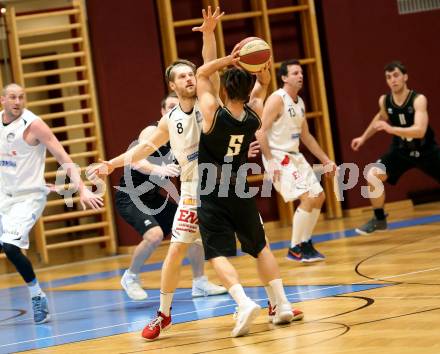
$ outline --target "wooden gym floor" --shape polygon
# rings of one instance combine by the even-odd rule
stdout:
[[[193,300],[190,295],[191,277],[189,266],[184,266],[173,309],[175,325],[155,342],[145,342],[139,332],[157,310],[160,266],[168,245],[162,245],[145,266],[142,281],[150,296],[145,302],[130,302],[120,288],[119,282],[121,271],[129,265],[130,256],[121,256],[37,270],[37,274],[46,289],[53,320],[47,324],[36,326],[32,323],[27,289],[23,287],[21,279],[16,274],[0,276],[0,334],[0,354],[28,350],[32,353],[236,353],[293,353],[297,354],[336,353],[440,353],[438,331],[440,324],[440,203],[431,203],[404,210],[390,212],[390,231],[366,236],[354,236],[353,229],[369,218],[370,214],[333,221],[320,221],[315,231],[316,248],[328,257],[324,262],[305,265],[286,260],[286,249],[290,235],[290,228],[270,228],[267,233],[280,266],[290,300],[305,313],[304,320],[285,326],[272,326],[267,321],[267,309],[263,309],[252,327],[249,337],[229,338],[233,323],[234,305],[228,295]],[[250,295],[264,305],[267,300],[255,273],[254,262],[249,256],[237,256],[232,261],[240,273],[243,284]],[[208,263],[205,270],[212,281],[218,281]]]

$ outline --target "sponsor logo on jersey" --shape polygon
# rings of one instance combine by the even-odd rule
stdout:
[[[6,138],[8,143],[11,143],[15,138],[15,134],[12,132],[9,133],[9,135],[8,133]]]
[[[199,123],[202,121],[202,116],[200,111],[196,110],[195,112],[196,122]]]
[[[409,114],[413,114],[414,112],[414,111],[413,107],[409,106],[407,110]]]
[[[10,235],[15,236],[14,240],[18,240],[21,239],[22,235],[21,234],[18,230],[14,229],[5,229],[4,228],[3,233],[6,234]]]
[[[144,221],[144,225],[147,226],[151,225],[153,223],[151,221],[147,219],[147,220]]]
[[[392,108],[388,108],[387,110],[388,114],[393,114],[393,112]]]
[[[0,167],[13,167],[15,168],[16,166],[16,162],[8,160],[0,160]]]
[[[300,137],[300,133],[295,133],[291,135],[291,137],[293,140],[301,138]]]
[[[178,220],[179,221],[191,224],[198,224],[198,217],[196,212],[194,211],[182,209],[180,209],[179,212],[180,214]]]
[[[187,160],[190,161],[196,160],[198,157],[198,151],[193,152],[192,154],[188,155],[187,156]]]
[[[183,199],[183,205],[197,206],[197,200],[192,198],[187,198]]]

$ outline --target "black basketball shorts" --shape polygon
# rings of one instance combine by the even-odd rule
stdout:
[[[200,231],[205,252],[205,260],[221,256],[229,257],[237,255],[236,240],[236,236],[241,244],[242,251],[256,258],[266,245],[266,241],[261,218],[258,211],[254,198],[248,198],[242,199],[234,195],[222,198],[212,194],[200,197],[201,203],[197,210],[199,222]]]
[[[142,204],[140,209],[129,196],[129,195],[121,191],[117,191],[115,196],[116,202],[116,209],[123,219],[129,224],[142,236],[150,229],[158,225],[162,230],[165,237],[171,232],[174,216],[178,206],[158,193],[156,193],[148,198],[138,199]]]

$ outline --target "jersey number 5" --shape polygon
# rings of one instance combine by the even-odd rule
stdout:
[[[233,156],[238,155],[241,149],[241,146],[243,142],[244,135],[231,135],[229,145],[226,156]]]

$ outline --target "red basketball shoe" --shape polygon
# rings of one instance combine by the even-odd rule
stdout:
[[[142,332],[142,337],[150,341],[154,340],[159,337],[161,331],[164,331],[170,328],[172,324],[171,314],[168,316],[159,311],[157,313],[157,317],[155,318],[149,323],[145,327]]]

